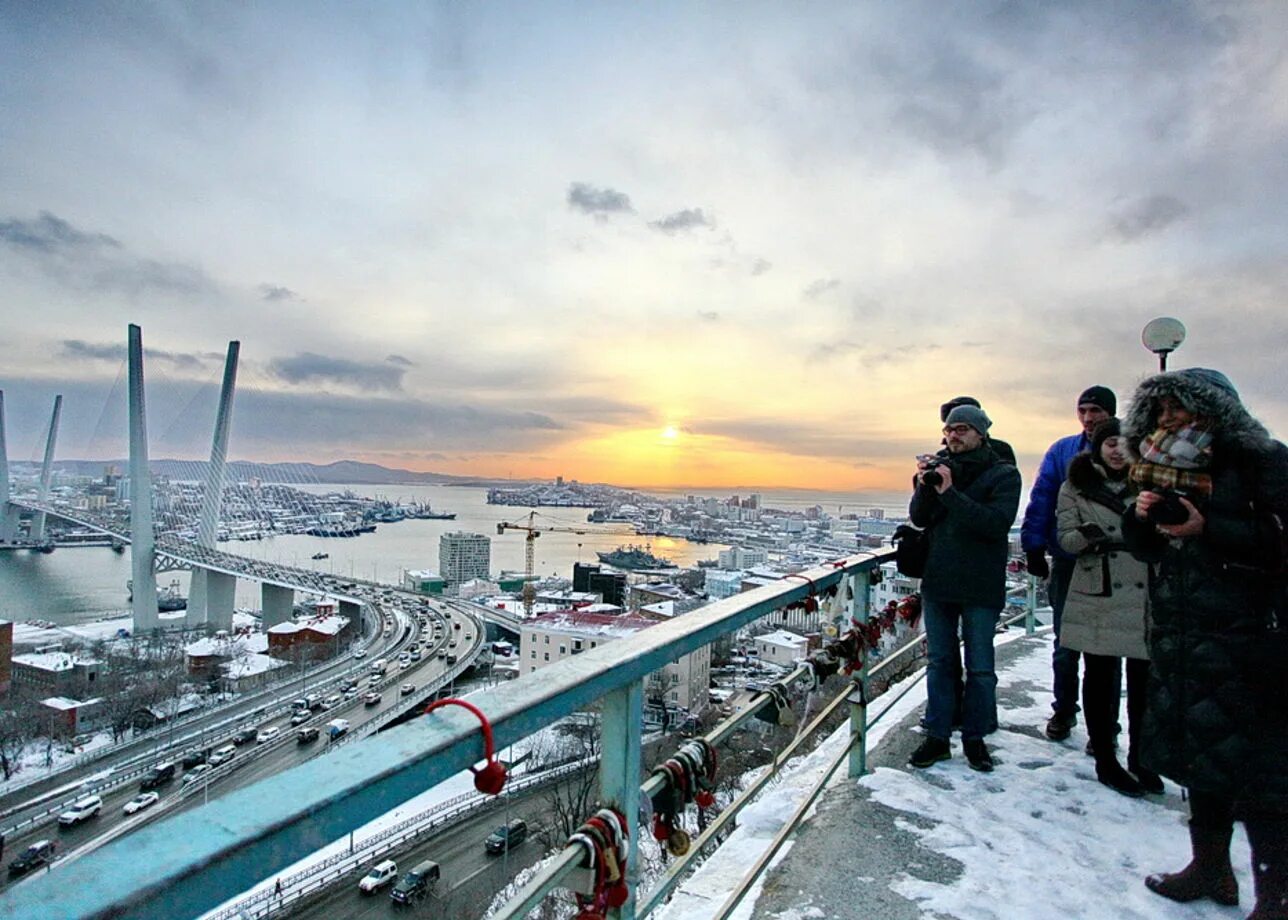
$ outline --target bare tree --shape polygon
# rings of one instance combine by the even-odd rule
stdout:
[[[544,832],[547,846],[561,845],[589,816],[598,794],[598,763],[601,751],[600,728],[597,719],[562,723],[556,729],[561,762],[577,762],[581,765],[572,775],[548,787],[543,795],[554,821],[550,829]]]
[[[0,772],[5,780],[10,779],[19,768],[22,755],[27,746],[37,734],[36,729],[39,721],[36,715],[34,702],[25,697],[14,694],[10,699],[7,706],[0,710]]]

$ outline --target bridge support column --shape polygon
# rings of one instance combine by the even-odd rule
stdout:
[[[350,622],[354,625],[355,630],[354,635],[361,635],[362,631],[361,610],[361,605],[355,602],[341,599],[338,604],[338,609],[339,615],[348,618]]]
[[[233,612],[235,599],[236,577],[226,573],[206,570],[206,602],[205,623],[210,630],[231,630],[233,623]]]
[[[128,378],[130,503],[133,633],[148,634],[159,626],[155,570],[155,540],[152,505],[152,489],[148,459],[141,328],[135,324],[128,327]]]
[[[207,580],[208,570],[194,567],[191,572],[188,599],[187,614],[185,620],[185,626],[189,629],[195,629],[200,628],[208,622],[208,601]]]
[[[56,394],[55,398],[40,476],[39,500],[43,503],[48,502],[52,475],[52,465],[62,406],[62,396]],[[30,536],[33,542],[42,542],[44,538],[46,515],[44,511],[38,511],[32,518],[30,528]]]
[[[288,622],[292,619],[295,593],[293,589],[264,582],[262,586],[262,626],[265,631],[273,626],[284,622]]]
[[[9,504],[10,496],[9,474],[4,413],[4,394],[0,389],[0,543],[13,543],[17,535],[19,515],[18,509]]]

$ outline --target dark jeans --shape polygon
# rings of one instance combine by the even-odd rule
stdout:
[[[1078,689],[1079,651],[1063,648],[1058,642],[1063,612],[1075,563],[1075,559],[1053,556],[1050,565],[1051,573],[1047,588],[1048,596],[1053,612],[1053,623],[1055,638],[1052,660],[1054,701],[1051,708],[1058,714],[1070,716],[1078,712]]]
[[[946,741],[951,737],[959,677],[962,672],[958,639],[959,622],[965,653],[965,686],[961,698],[962,740],[977,740],[997,730],[996,684],[994,649],[994,631],[1000,611],[994,608],[934,601],[923,598],[923,616],[928,647],[926,731],[928,735]]]
[[[1083,706],[1087,730],[1097,758],[1114,758],[1114,740],[1118,728],[1123,666],[1123,658],[1084,653]],[[1138,743],[1145,716],[1149,661],[1145,659],[1126,659],[1126,667],[1129,758],[1140,753]]]

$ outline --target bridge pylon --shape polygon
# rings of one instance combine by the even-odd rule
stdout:
[[[239,341],[231,341],[228,346],[223,378],[203,496],[197,535],[197,544],[206,549],[215,550],[226,471],[227,455],[240,346]],[[236,580],[228,575],[194,567],[191,574],[186,623],[189,628],[207,625],[212,629],[231,630]],[[224,584],[225,580],[233,582],[232,586]]]
[[[62,395],[55,395],[50,424],[47,437],[40,476],[38,497],[40,502],[48,503],[52,478],[52,468],[63,399]],[[30,539],[36,543],[42,543],[45,537],[46,512],[40,511],[33,515],[30,526]]]
[[[5,428],[4,405],[4,392],[0,389],[0,544],[15,542],[18,530],[19,512],[17,508],[10,505],[9,469]]]
[[[131,551],[133,630],[135,634],[149,633],[160,625],[156,587],[155,564],[156,551],[152,503],[152,486],[149,467],[144,388],[143,355],[141,328],[131,323],[128,328],[128,389]]]

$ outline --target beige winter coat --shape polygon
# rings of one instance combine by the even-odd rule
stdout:
[[[1147,565],[1135,559],[1123,546],[1121,530],[1122,511],[1095,499],[1096,493],[1111,492],[1127,503],[1131,497],[1126,483],[1109,480],[1088,453],[1072,460],[1068,477],[1061,487],[1057,503],[1057,531],[1060,548],[1077,556],[1063,614],[1059,639],[1061,646],[1097,655],[1147,659],[1146,633]],[[1099,525],[1108,538],[1107,543],[1094,546],[1077,528],[1089,522]]]

